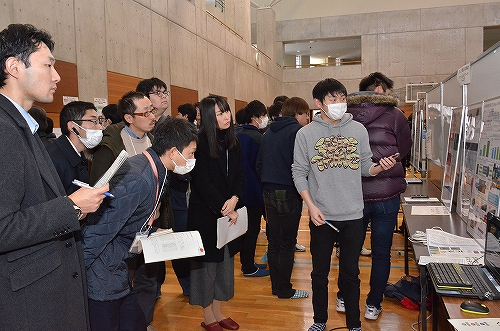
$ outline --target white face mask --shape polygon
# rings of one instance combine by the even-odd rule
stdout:
[[[333,104],[328,104],[327,106],[328,108],[328,112],[326,112],[322,109],[329,118],[333,120],[340,120],[343,116],[347,110],[347,103],[335,103]]]
[[[258,126],[259,129],[263,129],[267,127],[269,120],[267,116],[261,119],[261,123]]]
[[[177,151],[182,158],[186,161],[186,165],[184,166],[178,166],[172,158],[172,161],[175,166],[173,172],[177,174],[182,175],[186,174],[193,170],[194,166],[195,166],[196,160],[195,158],[191,159],[186,159],[177,149]]]
[[[82,127],[74,122],[73,123],[86,132],[86,138],[84,138],[79,135],[78,134],[79,139],[83,144],[86,148],[91,149],[99,145],[103,137],[103,133],[102,130],[86,129]]]

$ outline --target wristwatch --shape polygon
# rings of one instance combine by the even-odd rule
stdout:
[[[81,220],[83,217],[83,213],[80,207],[73,203],[73,206],[75,210],[78,220]]]

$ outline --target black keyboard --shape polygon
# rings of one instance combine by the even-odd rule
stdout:
[[[473,284],[468,275],[464,271],[458,263],[428,263],[427,268],[436,286],[440,289],[448,288],[465,289],[473,289]]]

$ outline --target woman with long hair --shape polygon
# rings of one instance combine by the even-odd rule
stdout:
[[[235,132],[229,105],[221,96],[210,96],[203,99],[199,104],[202,122],[199,133],[199,143],[195,155],[197,160],[196,165],[192,172],[191,190],[188,213],[188,230],[198,230],[202,238],[205,250],[205,256],[193,259],[191,265],[191,281],[190,304],[202,306],[204,310],[204,321],[200,324],[208,331],[222,331],[222,329],[237,330],[240,326],[229,317],[225,317],[221,311],[221,301],[229,301],[234,295],[234,256],[239,250],[241,246],[240,238],[235,239],[219,249],[216,247],[217,239],[217,219],[225,215],[235,224],[238,220],[238,215],[236,211],[240,198],[243,194],[243,176],[240,145]]]

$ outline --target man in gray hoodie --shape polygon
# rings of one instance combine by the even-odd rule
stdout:
[[[363,125],[352,120],[352,114],[345,114],[347,107],[346,101],[347,91],[343,84],[331,77],[316,84],[313,91],[314,102],[321,111],[310,124],[300,129],[296,136],[292,169],[294,184],[308,208],[310,217],[310,243],[313,267],[311,274],[313,296],[314,323],[308,331],[325,331],[328,314],[328,277],[334,242],[338,242],[342,252],[339,259],[339,287],[344,296],[347,328],[352,331],[361,331],[359,302],[360,288],[358,261],[364,238],[363,211],[364,206],[361,180],[362,176],[373,176],[394,166],[395,160],[391,157],[380,158],[379,163],[372,163],[368,134]]]

